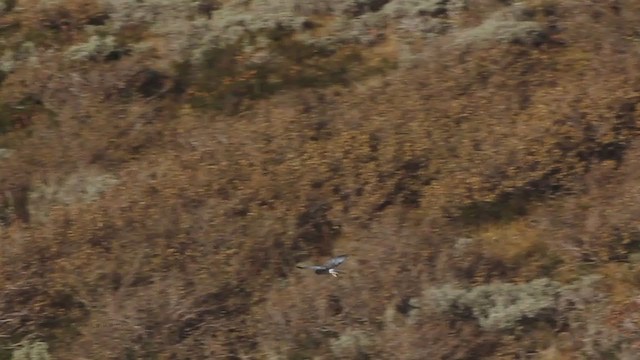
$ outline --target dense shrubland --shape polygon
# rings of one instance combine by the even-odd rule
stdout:
[[[637,117],[640,98],[640,6],[635,1],[363,0],[342,1],[210,0],[74,0],[68,1],[0,0],[0,359],[163,359],[228,358],[284,359],[443,358],[633,359],[640,350],[640,227],[640,171]],[[296,263],[317,261],[336,253],[351,253],[342,279],[319,277],[295,269]]]

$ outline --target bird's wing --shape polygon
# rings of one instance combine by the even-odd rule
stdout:
[[[324,266],[313,265],[307,266],[301,265],[297,265],[298,268],[303,269],[310,269],[315,271],[316,270],[325,270],[328,269]]]
[[[325,267],[329,269],[337,267],[341,264],[347,259],[348,255],[341,255],[331,259],[324,264],[324,268]]]

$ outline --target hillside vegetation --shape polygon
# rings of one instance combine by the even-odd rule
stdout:
[[[143,0],[0,0],[0,359],[637,359],[640,352],[640,107],[640,2],[632,0]],[[350,254],[339,279],[295,268],[343,253]]]

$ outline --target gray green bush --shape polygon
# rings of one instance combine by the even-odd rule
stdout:
[[[541,37],[544,32],[543,25],[535,21],[532,17],[533,10],[523,4],[518,3],[504,9],[493,14],[477,26],[461,30],[456,37],[456,45],[481,45],[495,41],[502,42],[511,42],[532,43]]]
[[[583,303],[591,298],[592,286],[599,278],[582,278],[573,284],[566,285],[544,278],[521,284],[503,283],[495,283],[463,289],[447,285],[438,288],[428,289],[424,295],[437,311],[461,317],[470,316],[477,321],[481,327],[490,330],[504,330],[516,328],[522,320],[531,319],[547,319],[567,307],[566,303],[578,304]]]
[[[114,36],[109,35],[107,36],[94,35],[89,38],[87,42],[73,46],[66,51],[66,57],[70,60],[97,60],[103,58],[108,54],[117,48],[116,40]]]
[[[84,203],[94,201],[100,197],[100,195],[119,183],[119,180],[114,175],[100,172],[99,170],[92,168],[86,168],[84,170],[69,174],[66,178],[60,179],[50,179],[50,183],[36,183],[29,194],[29,211],[32,221],[37,223],[47,221],[51,208],[57,205],[68,205],[78,203]]]
[[[51,358],[48,351],[48,344],[44,342],[40,341],[30,341],[26,340],[16,345],[13,351],[11,360],[50,360]]]
[[[17,67],[24,64],[33,65],[37,63],[37,50],[34,44],[29,41],[25,41],[14,49],[5,49],[0,58],[0,72],[6,73],[10,73]]]
[[[359,330],[348,329],[348,330],[341,334],[338,338],[331,340],[330,345],[331,351],[336,358],[342,358],[355,359],[369,356],[368,354],[372,352],[374,344],[370,336],[366,334],[366,332]]]

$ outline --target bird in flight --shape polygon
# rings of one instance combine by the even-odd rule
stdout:
[[[341,255],[330,259],[323,265],[315,265],[307,266],[299,265],[296,267],[303,269],[312,269],[316,274],[321,275],[325,275],[329,274],[335,277],[337,277],[339,273],[335,268],[337,268],[341,264],[347,259],[348,255]]]

